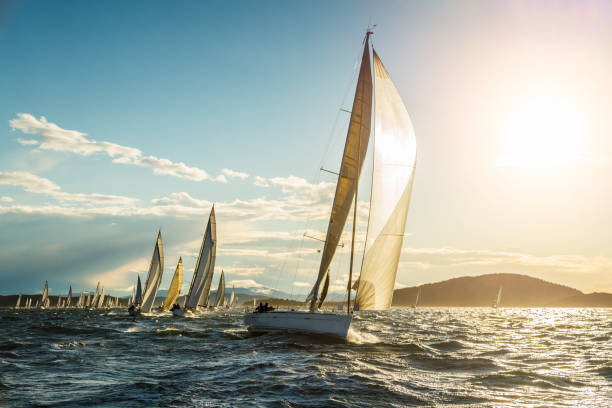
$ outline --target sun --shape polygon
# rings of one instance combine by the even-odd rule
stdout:
[[[582,108],[575,98],[558,90],[544,89],[530,92],[519,97],[514,103],[514,107],[509,113],[503,127],[503,139],[502,146],[503,152],[497,159],[495,164],[499,167],[513,167],[535,169],[548,169],[556,167],[577,164],[584,159],[584,150],[583,141],[587,131],[588,124],[582,112]]]

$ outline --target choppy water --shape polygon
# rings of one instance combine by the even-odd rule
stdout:
[[[243,325],[241,312],[208,313],[196,318],[173,318],[169,314],[134,319],[118,311],[0,311],[0,406],[189,406],[222,407],[280,406],[285,407],[379,407],[464,405],[469,406],[612,406],[612,310],[598,309],[423,309],[398,309],[385,312],[359,312],[354,318],[349,342],[295,335],[250,335]]]

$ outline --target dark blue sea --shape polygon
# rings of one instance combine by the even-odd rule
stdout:
[[[175,407],[188,406],[211,407],[393,407],[416,406],[529,407],[612,407],[612,309],[546,309],[420,308],[356,313],[348,343],[327,338],[296,335],[250,335],[243,326],[243,311],[207,312],[193,318],[173,318],[170,313],[134,318],[122,310],[85,311],[81,310],[0,310],[0,407]]]

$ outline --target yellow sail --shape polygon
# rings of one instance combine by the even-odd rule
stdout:
[[[180,294],[180,290],[182,283],[183,266],[182,262],[182,258],[179,259],[172,281],[167,293],[167,295],[162,306],[162,310],[169,310],[176,302]]]

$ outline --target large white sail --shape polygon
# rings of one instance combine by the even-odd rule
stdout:
[[[183,266],[182,261],[182,257],[180,257],[177,266],[170,286],[168,290],[167,295],[162,306],[162,310],[168,310],[174,305],[178,298],[180,294],[180,290],[182,283]]]
[[[222,270],[216,295],[214,307],[222,307],[225,299],[225,280],[224,271]]]
[[[65,307],[70,307],[71,303],[72,293],[72,289],[70,284],[70,286],[69,291],[66,304]]]
[[[370,135],[372,104],[372,83],[369,44],[369,35],[366,36],[361,64],[344,151],[343,155],[325,242],[318,275],[312,290],[307,299],[311,304],[311,309],[314,309],[317,302],[320,284],[327,273],[339,242],[354,198],[360,174],[367,150]]]
[[[185,308],[194,309],[199,306],[208,307],[208,300],[214,269],[216,254],[216,220],[213,206],[211,211],[199,254],[191,284],[185,302]]]
[[[150,312],[154,302],[160,284],[162,279],[164,263],[162,240],[161,231],[159,231],[149,269],[145,286],[141,310],[145,313]]]
[[[87,295],[86,304],[85,302],[85,307],[90,307],[91,305],[91,292],[88,292]]]
[[[43,305],[44,306],[48,298],[48,281],[45,281],[45,285],[42,296],[41,301],[40,299],[41,305]]]
[[[372,188],[366,244],[356,301],[359,310],[387,310],[391,305],[393,291],[402,245],[410,199],[416,162],[416,142],[414,130],[408,113],[396,88],[376,52],[374,51],[375,122]]]

